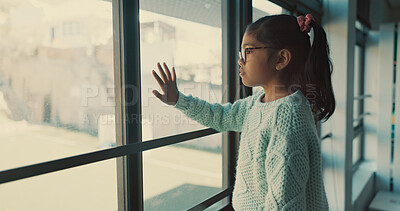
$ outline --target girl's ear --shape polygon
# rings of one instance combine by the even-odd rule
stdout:
[[[286,67],[287,67],[291,60],[291,53],[290,51],[286,49],[281,49],[277,54],[276,67],[275,67],[278,71],[282,70]]]

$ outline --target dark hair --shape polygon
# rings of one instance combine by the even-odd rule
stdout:
[[[312,20],[311,25],[314,31],[314,39],[312,47],[310,43],[310,37],[307,32],[302,32],[297,22],[297,18],[292,15],[278,15],[266,16],[249,25],[246,30],[246,33],[254,35],[256,39],[260,42],[278,49],[288,49],[292,55],[291,60],[287,67],[283,70],[282,75],[283,83],[289,87],[297,86],[307,98],[309,102],[316,121],[320,121],[321,119],[328,120],[335,110],[335,100],[333,92],[331,79],[332,69],[332,64],[329,57],[329,48],[324,29],[316,22]]]

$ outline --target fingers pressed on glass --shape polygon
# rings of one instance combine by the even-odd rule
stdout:
[[[167,75],[167,78],[170,82],[171,80],[171,74],[169,69],[165,62],[164,61],[163,65],[166,71]]]
[[[153,90],[152,92],[157,98],[161,99],[162,97],[162,96],[157,90]]]
[[[164,83],[162,80],[154,70],[152,71],[153,75],[161,88],[163,87]]]
[[[161,63],[157,63],[157,68],[158,66],[159,71],[164,82],[164,83],[168,83],[166,82],[168,81],[163,69],[162,68],[160,64]]]
[[[173,72],[172,81],[175,82],[176,80],[176,76],[175,69],[173,66],[172,70]]]

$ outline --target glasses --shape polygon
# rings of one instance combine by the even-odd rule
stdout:
[[[246,61],[248,51],[250,54],[251,50],[261,49],[268,48],[274,48],[272,47],[249,47],[247,48],[241,48],[241,52],[239,52],[239,57],[245,65]]]

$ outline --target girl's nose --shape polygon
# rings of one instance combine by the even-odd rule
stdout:
[[[243,66],[244,65],[242,59],[239,58],[238,60],[238,64],[241,66]]]

